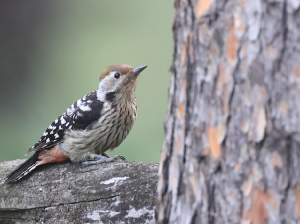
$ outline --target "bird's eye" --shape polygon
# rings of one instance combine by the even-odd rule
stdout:
[[[120,74],[119,73],[115,73],[114,76],[114,77],[118,79],[120,76]]]

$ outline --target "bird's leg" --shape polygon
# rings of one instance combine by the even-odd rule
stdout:
[[[105,163],[116,161],[120,159],[123,160],[125,160],[125,157],[120,155],[117,155],[113,157],[107,157],[109,156],[105,153],[104,153],[100,155],[95,154],[94,156],[94,160],[92,161],[88,161],[82,162],[82,165],[86,166],[91,165]]]
[[[107,157],[108,158],[110,158],[109,154],[108,156],[105,152],[100,155]],[[124,159],[125,159],[125,158],[124,157]]]

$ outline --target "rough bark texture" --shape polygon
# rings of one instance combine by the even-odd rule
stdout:
[[[178,0],[175,2],[176,14],[173,28],[175,44],[174,57],[172,68],[173,76],[170,87],[168,112],[165,124],[165,140],[159,169],[158,196],[156,211],[156,218],[161,223],[240,223],[244,224],[287,223],[300,223],[300,67],[300,0]]]
[[[42,167],[18,182],[8,185],[3,183],[4,178],[21,160],[0,163],[0,223],[106,223],[154,223],[154,207],[156,199],[157,175],[158,165],[133,162],[120,162],[83,167],[79,164],[70,163],[60,164],[55,164]]]

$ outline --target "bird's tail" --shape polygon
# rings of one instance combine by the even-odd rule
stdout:
[[[36,168],[37,164],[38,156],[39,153],[37,151],[34,155],[29,158],[23,163],[21,164],[14,170],[5,178],[5,183],[9,183],[14,182],[19,180],[25,176],[29,173]]]

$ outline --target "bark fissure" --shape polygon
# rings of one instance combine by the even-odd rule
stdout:
[[[99,198],[91,200],[85,200],[73,202],[65,203],[51,204],[51,206],[31,207],[33,208],[23,209],[15,208],[5,209],[1,209],[0,207],[0,212],[15,211],[13,212],[24,211],[29,211],[39,209],[45,209],[50,208],[56,206],[72,205],[84,203],[89,202],[87,203],[98,201],[109,199],[112,199],[121,195],[114,195],[112,196],[111,196],[103,198]]]
[[[281,70],[282,61],[285,55],[286,46],[288,33],[288,27],[287,22],[288,18],[287,11],[287,0],[285,0],[283,1],[282,14],[282,26],[283,30],[282,35],[282,48],[280,56],[278,60],[278,71],[282,71]]]
[[[207,185],[207,189],[209,189],[208,194],[210,203],[208,205],[208,218],[209,222],[208,223],[214,224],[215,222],[216,211],[215,206],[215,200],[214,196],[215,188],[214,182],[212,185],[211,182],[213,180],[209,181],[208,181]]]
[[[287,214],[287,204],[288,192],[291,186],[290,180],[288,178],[288,182],[287,185],[284,189],[283,196],[281,200],[280,213],[283,214]],[[293,137],[289,136],[287,138],[287,147],[286,145],[287,153],[287,175],[290,176],[289,171],[291,167],[291,154],[292,142],[292,138]],[[283,221],[285,221],[284,218]]]

